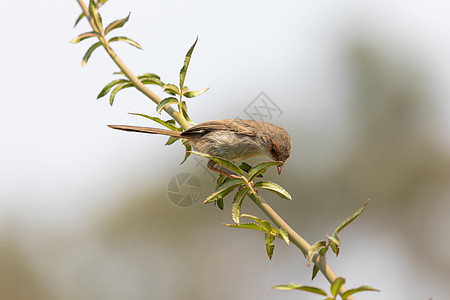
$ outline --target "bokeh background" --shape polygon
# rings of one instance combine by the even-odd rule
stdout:
[[[383,290],[379,293],[361,293],[356,299],[446,299],[449,293],[450,267],[450,84],[450,4],[445,1],[231,1],[110,1],[102,8],[104,23],[124,17],[131,11],[131,20],[119,33],[135,39],[145,48],[143,52],[122,43],[113,47],[135,73],[156,72],[166,82],[177,82],[184,56],[198,34],[199,38],[185,82],[193,89],[211,87],[206,94],[188,101],[191,117],[197,122],[220,118],[247,117],[244,110],[263,91],[282,111],[269,120],[286,128],[292,134],[294,151],[280,178],[272,169],[267,177],[283,185],[295,198],[290,202],[265,194],[271,205],[311,244],[333,232],[336,226],[370,198],[370,204],[361,217],[341,233],[342,247],[340,258],[328,257],[334,272],[347,278],[347,288],[367,284]],[[171,204],[167,195],[168,184],[175,175],[186,171],[200,178],[203,198],[214,189],[211,178],[193,158],[180,167],[185,148],[178,144],[163,147],[166,138],[113,131],[104,125],[112,123],[154,125],[127,112],[139,112],[156,115],[154,104],[132,89],[119,93],[112,108],[106,98],[96,102],[96,96],[117,70],[103,50],[97,50],[86,67],[80,68],[81,58],[91,41],[75,45],[68,43],[74,36],[89,29],[85,21],[72,28],[80,9],[76,1],[9,1],[2,4],[1,32],[0,187],[0,299],[136,299],[320,299],[306,293],[269,290],[272,285],[289,282],[328,287],[320,275],[312,282],[305,260],[295,248],[278,241],[272,261],[267,260],[262,233],[223,227],[222,223],[231,222],[230,199],[226,200],[224,212],[210,204],[181,209]],[[244,205],[244,212],[261,215],[250,202]]]

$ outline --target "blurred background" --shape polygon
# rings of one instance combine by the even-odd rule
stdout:
[[[131,13],[130,22],[116,34],[132,37],[144,47],[143,52],[120,42],[113,47],[134,73],[156,72],[166,82],[176,82],[186,53],[198,34],[199,38],[185,82],[192,90],[210,86],[208,93],[187,102],[194,122],[223,118],[261,118],[286,128],[292,136],[294,150],[280,177],[271,169],[266,177],[284,186],[293,196],[292,203],[268,194],[262,194],[281,216],[310,243],[323,239],[368,199],[372,199],[364,213],[341,233],[342,249],[338,259],[329,254],[329,263],[337,274],[346,277],[349,288],[366,284],[381,289],[381,293],[360,293],[358,299],[446,299],[450,291],[450,100],[450,34],[450,3],[443,1],[354,1],[230,1],[223,2],[174,0],[154,2],[130,1],[109,1],[101,10],[105,24]],[[268,287],[287,282],[329,287],[320,274],[311,282],[311,269],[296,248],[277,241],[272,262],[266,256],[264,238],[260,232],[227,228],[221,224],[231,222],[230,198],[225,200],[225,210],[198,203],[185,209],[173,204],[168,197],[169,182],[179,173],[193,174],[200,181],[200,202],[214,190],[213,179],[201,166],[207,162],[191,157],[183,166],[184,148],[178,143],[164,147],[166,138],[113,131],[106,124],[156,125],[127,112],[138,112],[158,116],[153,103],[131,88],[119,93],[112,108],[107,99],[95,100],[102,87],[114,78],[117,69],[102,49],[95,51],[86,67],[80,68],[81,59],[92,40],[73,45],[68,40],[89,29],[85,19],[73,30],[74,21],[81,11],[76,1],[47,1],[5,1],[1,23],[2,39],[0,135],[0,299],[320,299],[307,293],[274,291]],[[244,204],[243,212],[264,216],[249,202]],[[161,89],[153,88],[162,97]]]

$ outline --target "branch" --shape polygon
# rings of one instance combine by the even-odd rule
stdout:
[[[104,34],[96,25],[92,17],[89,13],[89,10],[86,6],[83,0],[77,0],[89,23],[94,31],[100,34],[98,38],[100,42],[103,46],[111,58],[116,64],[127,78],[131,81],[136,88],[145,95],[158,105],[162,100],[161,98],[145,86],[131,71],[117,55],[106,40]],[[167,106],[163,109],[174,119],[186,130],[191,127],[182,114],[178,112],[171,107]]]
[[[287,232],[289,236],[289,240],[298,247],[305,256],[307,256],[308,252],[311,248],[311,245],[307,242],[296,232],[274,211],[272,207],[268,204],[260,197],[254,194],[248,193],[249,196],[255,203],[272,221],[275,225],[283,229]],[[331,284],[335,281],[337,277],[336,275],[326,262],[326,258],[316,253],[313,258],[314,263]],[[347,290],[343,284],[338,292],[342,296]],[[345,298],[348,300],[354,300],[353,296],[349,296]]]

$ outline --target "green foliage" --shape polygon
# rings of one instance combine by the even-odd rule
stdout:
[[[89,32],[83,33],[71,40],[72,43],[78,43],[89,38],[93,37],[97,37],[98,41],[89,47],[82,60],[82,66],[85,66],[93,52],[100,46],[108,48],[110,43],[120,41],[125,42],[139,49],[142,49],[141,45],[135,41],[127,37],[121,36],[112,37],[107,42],[105,36],[112,31],[120,28],[124,26],[128,21],[130,17],[130,12],[127,17],[114,21],[108,24],[104,30],[103,27],[103,23],[101,15],[99,12],[99,8],[108,0],[90,0],[88,8],[89,8],[89,14],[93,21],[94,25],[93,31]],[[80,14],[75,23],[74,27],[85,17],[84,13]]]
[[[337,257],[339,255],[340,249],[340,240],[337,234],[341,231],[352,222],[363,212],[367,205],[368,201],[360,208],[350,217],[345,220],[337,227],[332,236],[327,236],[327,241],[322,240],[315,243],[308,252],[308,267],[313,260],[316,253],[321,256],[325,255],[330,247]],[[313,280],[318,271],[316,266],[314,266],[312,278]]]
[[[336,300],[339,293],[339,291],[344,284],[346,280],[342,277],[338,277],[331,285],[330,290],[331,295],[329,295],[322,289],[316,287],[310,286],[306,286],[298,284],[291,283],[287,284],[283,284],[272,287],[272,288],[277,290],[286,291],[299,290],[323,296],[326,296],[325,300]],[[376,289],[369,286],[360,286],[360,287],[352,289],[347,290],[346,292],[342,294],[342,299],[344,299],[351,295],[352,295],[358,292],[367,291],[380,291]]]
[[[266,252],[269,258],[272,259],[273,254],[275,245],[273,243],[276,238],[282,239],[289,245],[289,239],[287,234],[284,230],[273,227],[269,221],[263,220],[255,216],[247,214],[242,214],[241,217],[246,217],[252,219],[255,223],[239,223],[239,218],[237,224],[224,224],[225,226],[233,228],[239,228],[250,229],[264,232],[265,236]],[[242,191],[240,191],[236,194],[238,194]]]

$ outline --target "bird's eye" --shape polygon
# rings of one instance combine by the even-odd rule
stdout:
[[[270,151],[273,156],[275,156],[279,153],[278,152],[277,148],[275,144],[273,144],[271,145],[271,149]]]

